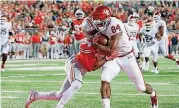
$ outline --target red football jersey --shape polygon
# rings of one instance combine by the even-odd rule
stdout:
[[[97,53],[97,52],[93,46],[92,47],[91,42],[87,41],[88,42],[85,42],[81,44],[80,45],[80,51],[76,56],[77,59],[85,69],[89,72],[93,70],[94,65],[96,61],[97,60],[95,56]]]
[[[75,32],[74,36],[76,40],[80,40],[85,38],[85,34],[82,32],[82,28],[81,25],[83,21],[83,19],[79,20],[73,20],[73,24],[72,27],[74,32],[75,30]]]

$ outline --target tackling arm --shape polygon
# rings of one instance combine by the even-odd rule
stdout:
[[[107,60],[108,59],[104,58],[103,59],[96,61],[94,65],[93,71],[103,66],[103,64],[107,62]]]
[[[98,40],[96,40],[98,39],[94,40],[94,46],[98,49],[105,53],[107,56],[111,56],[116,50],[119,42],[120,36],[121,38],[122,33],[118,33],[118,34],[112,36],[110,40],[109,38],[109,42],[108,46],[104,46],[97,43]]]

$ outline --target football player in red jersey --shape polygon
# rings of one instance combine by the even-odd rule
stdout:
[[[110,83],[118,74],[121,70],[122,69],[134,83],[139,91],[149,94],[151,98],[151,107],[154,108],[158,108],[158,103],[157,96],[155,90],[150,86],[152,85],[147,84],[144,79],[140,69],[138,65],[134,54],[132,49],[132,45],[131,45],[126,31],[123,22],[116,18],[111,16],[111,12],[109,8],[106,6],[102,6],[102,5],[97,7],[94,11],[92,15],[92,21],[95,28],[97,30],[102,34],[108,36],[109,40],[109,45],[107,46],[100,45],[96,42],[99,40],[94,38],[94,42],[93,43],[95,47],[103,52],[108,56],[115,54],[119,55],[117,56],[112,60],[108,61],[102,66],[101,79],[101,95],[103,104],[103,108],[110,108],[110,98],[111,94]]]
[[[82,26],[81,28],[82,24],[82,23],[84,19],[84,15],[83,11],[79,9],[79,11],[78,9],[75,13],[75,18],[72,23],[71,28],[72,26],[72,37],[74,37],[74,44],[76,53],[80,52],[79,51],[79,47],[80,43],[82,43],[85,39],[85,35],[82,31]]]
[[[65,66],[65,70],[67,74],[67,76],[64,81],[64,82],[60,91],[56,92],[38,92],[34,90],[31,90],[27,101],[26,104],[26,108],[29,108],[30,104],[34,101],[39,100],[60,100],[56,108],[64,108],[64,105],[68,103],[68,102],[73,96],[81,87],[83,82],[82,77],[88,72],[94,71],[95,70],[102,66],[106,61],[110,59],[110,57],[106,57],[100,53],[94,48],[92,44],[92,40],[88,40],[80,44],[80,51],[78,54],[74,55],[71,56],[66,62]],[[102,58],[101,59],[101,54],[104,57]]]

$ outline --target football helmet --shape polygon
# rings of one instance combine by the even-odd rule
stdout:
[[[160,20],[161,20],[161,16],[160,12],[155,12],[153,15],[153,20],[157,21]]]
[[[150,31],[152,28],[152,20],[148,19],[147,18],[145,25],[147,31]]]
[[[4,13],[0,12],[0,23],[3,24],[8,21],[7,20],[7,19]]]
[[[75,15],[76,19],[83,19],[84,17],[84,12],[82,10],[78,9],[77,11],[76,9]]]
[[[111,12],[109,8],[106,6],[101,5],[97,7],[92,14],[92,19],[94,26],[97,30],[101,32],[102,31],[104,31],[107,27],[108,21],[109,21],[111,16]]]
[[[136,20],[134,16],[132,15],[131,14],[128,18],[128,21],[129,25],[134,25],[136,22]]]
[[[140,18],[140,17],[138,13],[134,12],[133,15],[137,22]]]

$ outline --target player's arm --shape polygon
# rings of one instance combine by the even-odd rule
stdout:
[[[158,30],[158,31],[155,35],[155,37],[158,39],[156,40],[161,40],[162,37],[164,33],[164,26],[161,25]]]
[[[108,59],[104,58],[100,60],[97,60],[94,65],[93,71],[103,66],[105,62],[106,64],[107,60]]]
[[[109,38],[109,42],[107,46],[104,46],[97,43],[97,39],[95,40],[94,41],[94,46],[98,49],[102,51],[104,53],[106,54],[104,55],[110,56],[116,51],[119,41],[119,40],[122,35],[121,31],[120,33],[117,34],[112,36],[110,40]]]

